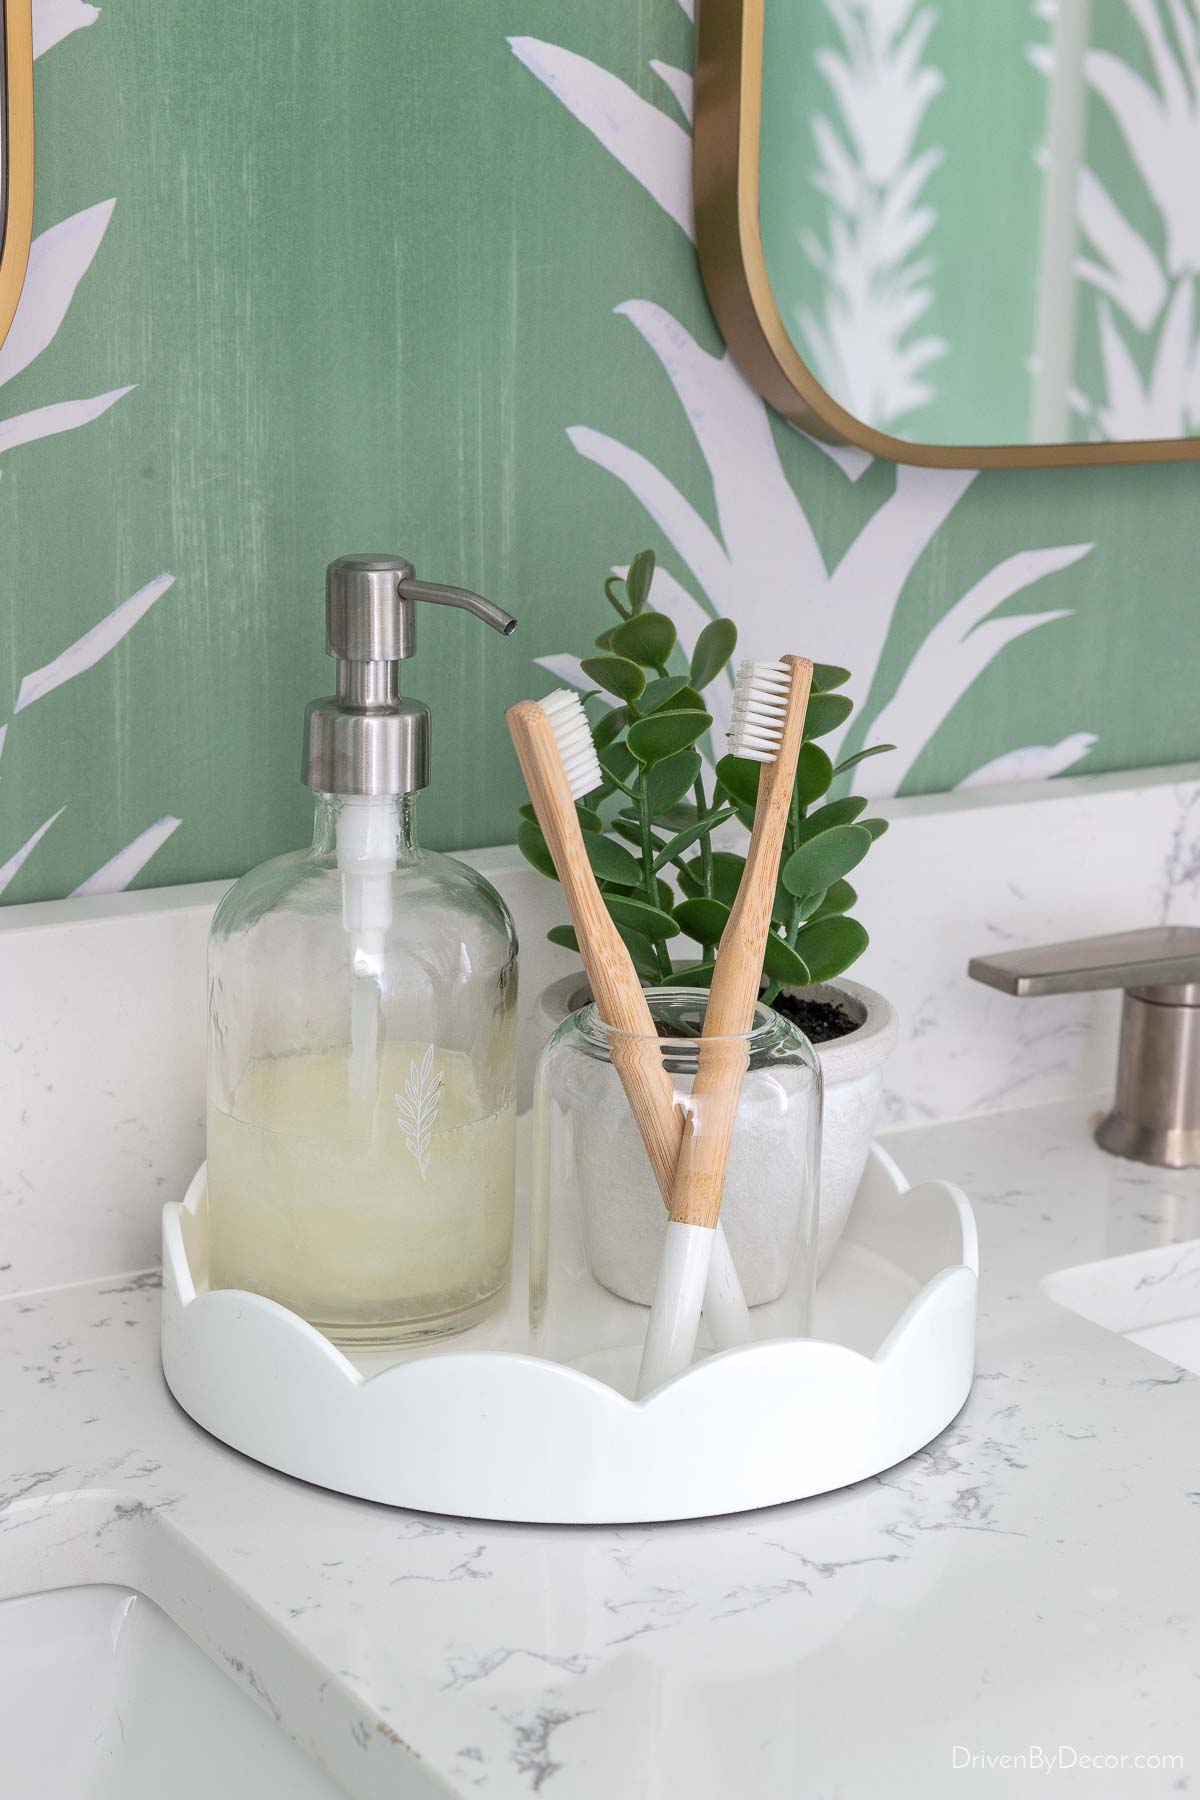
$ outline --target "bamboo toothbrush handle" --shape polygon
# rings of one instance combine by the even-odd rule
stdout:
[[[507,720],[530,797],[560,879],[595,1003],[605,1025],[632,1036],[612,1044],[611,1057],[627,1096],[665,1202],[671,1195],[682,1128],[671,1079],[664,1067],[653,1019],[628,951],[605,906],[584,847],[581,827],[550,721],[538,703],[525,700],[508,711]]]
[[[736,1037],[751,1030],[776,889],[779,865],[814,668],[808,659],[790,656],[781,659],[791,667],[791,686],[779,749],[774,760],[762,768],[750,844],[738,892],[720,941],[704,1023],[699,1067],[683,1132],[669,1206],[671,1220],[714,1228],[718,1221],[732,1134],[749,1053],[745,1043],[706,1041]]]

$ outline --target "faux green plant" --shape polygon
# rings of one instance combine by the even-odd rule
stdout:
[[[701,752],[713,723],[702,696],[715,680],[723,677],[736,647],[736,625],[714,618],[701,631],[686,670],[671,672],[679,657],[672,619],[648,606],[656,558],[648,549],[634,558],[624,579],[609,576],[603,591],[620,621],[595,638],[595,653],[580,664],[593,689],[583,696],[603,774],[604,784],[577,807],[588,855],[607,907],[646,985],[705,986],[744,866],[744,856],[713,846],[713,834],[734,818],[751,826],[761,764],[724,754],[707,768]],[[834,780],[862,759],[893,747],[872,745],[836,765],[816,741],[846,722],[854,703],[838,691],[851,677],[844,668],[816,663],[764,965],[765,1000],[772,1001],[783,987],[825,982],[846,970],[868,945],[867,931],[849,914],[858,897],[847,879],[886,828],[885,820],[864,817],[867,800],[851,796],[827,799]],[[523,804],[517,842],[529,863],[554,879],[554,866],[531,806]],[[699,958],[673,966],[670,945],[683,936],[702,946]],[[573,928],[561,925],[547,933],[553,943],[577,950]]]

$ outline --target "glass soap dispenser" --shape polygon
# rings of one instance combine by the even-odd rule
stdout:
[[[337,695],[308,705],[302,778],[317,797],[312,847],[271,860],[239,879],[217,908],[209,943],[208,1193],[210,1285],[250,1290],[280,1302],[347,1348],[388,1348],[466,1329],[498,1305],[507,1283],[513,1225],[517,944],[510,915],[490,883],[460,861],[420,850],[414,829],[417,794],[429,782],[429,711],[399,692],[399,663],[414,654],[417,601],[462,607],[507,636],[516,619],[473,592],[421,582],[400,556],[340,557],[327,568],[327,651],[337,659]]]

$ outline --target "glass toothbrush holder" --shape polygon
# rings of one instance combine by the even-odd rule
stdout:
[[[606,1027],[592,1004],[572,1013],[550,1038],[539,1062],[535,1092],[529,1300],[531,1348],[535,1354],[576,1366],[632,1393],[663,1243],[667,1213],[612,1056],[633,1045],[661,1059],[671,1078],[677,1106],[687,1109],[699,1065],[707,991],[663,988],[646,993],[658,1034],[652,1043]],[[815,1277],[820,1157],[821,1073],[809,1040],[790,1022],[760,1003],[751,1031],[736,1039],[707,1041],[746,1064],[725,1179],[721,1221],[750,1311],[752,1341],[808,1334]],[[697,1354],[709,1354],[714,1346],[702,1321]]]

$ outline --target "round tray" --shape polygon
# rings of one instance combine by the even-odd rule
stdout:
[[[640,1402],[584,1369],[529,1356],[520,1256],[507,1311],[462,1337],[398,1357],[349,1357],[287,1308],[245,1291],[208,1289],[205,1171],[199,1170],[183,1201],[164,1206],[162,1360],[168,1386],[183,1408],[210,1433],[264,1464],[332,1490],[417,1510],[526,1523],[621,1523],[690,1518],[758,1508],[835,1489],[885,1469],[920,1449],[952,1420],[968,1397],[973,1376],[978,1261],[974,1220],[962,1192],[941,1181],[910,1188],[889,1156],[874,1146],[842,1241],[817,1292],[813,1337],[764,1341],[709,1356]]]

